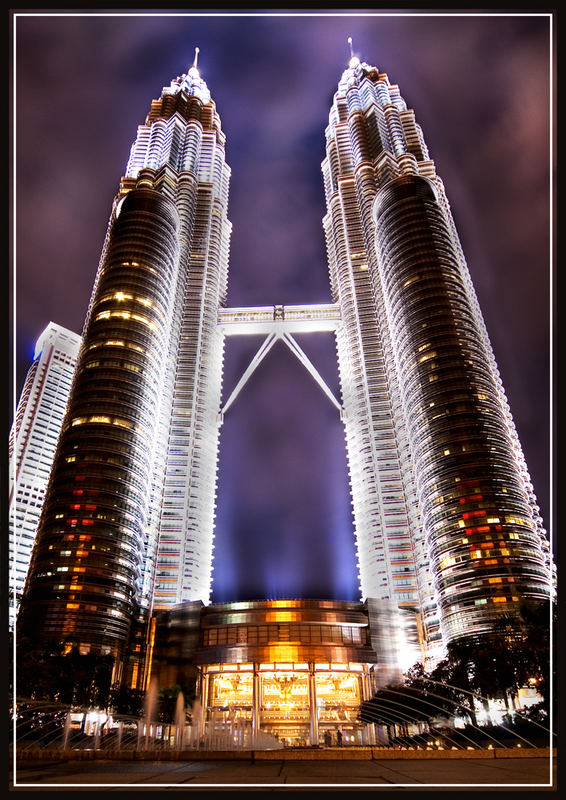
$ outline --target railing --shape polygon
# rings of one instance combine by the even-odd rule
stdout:
[[[288,332],[334,331],[341,318],[339,304],[316,304],[314,305],[279,305],[255,307],[239,307],[218,309],[218,325],[226,335],[242,335],[266,332],[276,324],[283,325]]]

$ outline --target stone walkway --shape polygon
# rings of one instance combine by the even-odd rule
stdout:
[[[27,760],[18,762],[13,785],[15,791],[21,790],[57,788],[61,790],[136,790],[232,790],[236,789],[284,791],[288,789],[311,791],[345,790],[372,791],[389,788],[429,790],[434,791],[459,789],[482,791],[489,787],[493,790],[523,790],[552,791],[555,786],[556,757],[513,757],[508,753],[502,758],[454,757],[415,758],[395,757],[363,759],[336,758],[313,758],[313,753],[305,754],[306,758],[293,758],[287,752],[283,758],[278,751],[270,753],[268,758],[213,759],[153,760],[106,760],[100,757],[90,760]]]

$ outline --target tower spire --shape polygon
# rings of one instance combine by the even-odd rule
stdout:
[[[352,38],[351,36],[347,39],[349,47],[350,53],[349,68],[354,68],[359,65],[360,61],[354,54],[352,42]]]
[[[195,54],[192,66],[187,73],[192,77],[200,77],[200,73],[199,73],[197,65],[198,61],[199,48],[198,45],[195,49]]]

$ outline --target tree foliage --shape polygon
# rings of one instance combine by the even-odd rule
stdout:
[[[111,655],[102,656],[91,653],[81,654],[77,645],[72,645],[68,650],[62,645],[54,645],[48,648],[37,648],[28,640],[19,642],[17,668],[16,685],[18,696],[73,705],[78,705],[107,708],[110,698],[113,660]]]
[[[115,716],[132,717],[138,718],[142,716],[144,705],[145,694],[144,690],[134,689],[124,686],[115,686],[110,693],[110,705]]]
[[[431,679],[463,689],[483,699],[501,699],[507,704],[508,698],[516,698],[520,688],[534,682],[543,701],[547,702],[551,653],[551,609],[549,603],[525,600],[521,605],[517,614],[503,617],[487,633],[467,638],[463,637],[450,643],[447,648],[447,657],[429,674]]]
[[[542,700],[535,712],[541,720],[548,717],[549,666],[551,659],[551,640],[550,608],[548,602],[523,601],[516,616],[504,617],[486,634],[454,640],[447,647],[447,656],[428,673],[419,662],[406,672],[403,683],[382,688],[361,707],[361,719],[366,722],[376,722],[383,725],[402,724],[411,721],[430,721],[440,717],[460,716],[468,719],[472,726],[477,726],[475,701],[482,703],[487,711],[489,699],[502,699],[507,705],[509,700],[516,697],[521,687],[534,683]],[[553,622],[557,612],[553,607]]]

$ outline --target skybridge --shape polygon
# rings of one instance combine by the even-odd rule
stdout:
[[[335,332],[341,318],[339,304],[315,304],[313,305],[282,305],[247,307],[221,308],[218,314],[218,326],[224,336],[259,335],[265,336],[261,345],[225,403],[221,411],[222,418],[251,376],[273,347],[277,341],[282,341],[311,375],[336,408],[342,415],[342,407],[316,368],[295,339],[294,334],[317,332]]]

